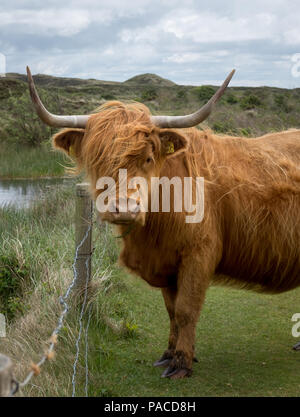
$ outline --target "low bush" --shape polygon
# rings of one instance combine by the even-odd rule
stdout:
[[[289,113],[291,110],[290,106],[288,104],[285,96],[281,94],[279,95],[275,95],[274,100],[275,104],[277,109],[286,113]]]
[[[228,94],[230,95],[227,95],[226,100],[227,103],[232,105],[238,103],[238,99],[232,94]]]
[[[150,101],[155,99],[156,97],[157,99],[157,93],[154,87],[150,87],[148,88],[142,92],[141,96],[142,100],[146,101]]]
[[[13,120],[6,128],[6,134],[11,142],[31,146],[41,145],[41,143],[50,138],[54,131],[55,130],[42,123],[34,110],[28,93],[27,92],[18,97],[12,96],[8,99],[7,103],[10,116]],[[62,113],[60,106],[59,100],[57,95],[43,91],[42,90],[41,97],[43,102],[48,110],[54,113]]]
[[[257,107],[262,105],[262,100],[261,102],[260,98],[253,94],[249,94],[251,95],[244,96],[240,104],[241,108],[244,110],[248,110],[253,109]]]
[[[10,320],[14,318],[17,313],[23,313],[25,308],[21,297],[24,281],[28,280],[29,274],[29,267],[25,264],[21,264],[17,257],[13,255],[8,256],[0,254],[0,312],[6,315],[7,319]]]
[[[195,88],[195,91],[200,101],[207,101],[212,97],[215,92],[215,90],[213,87],[209,86],[201,86]]]

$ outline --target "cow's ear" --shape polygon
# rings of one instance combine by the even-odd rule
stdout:
[[[174,130],[162,129],[159,134],[159,136],[161,143],[161,151],[162,155],[169,157],[170,157],[186,150],[188,146],[188,140],[185,135],[182,134]]]
[[[84,129],[67,128],[60,131],[53,136],[53,144],[54,148],[61,150],[65,152],[70,156],[74,158],[80,157],[82,141],[85,131]]]

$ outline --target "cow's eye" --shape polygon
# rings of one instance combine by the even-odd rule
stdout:
[[[148,163],[152,162],[152,158],[150,157],[149,156],[146,160],[146,163]]]

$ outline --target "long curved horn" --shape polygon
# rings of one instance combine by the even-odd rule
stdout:
[[[27,72],[29,88],[31,98],[35,108],[38,115],[42,121],[50,126],[57,127],[64,127],[85,128],[89,117],[88,115],[80,115],[76,116],[76,115],[67,116],[55,115],[51,113],[46,109],[41,101],[37,92],[35,86],[29,67],[26,67]]]
[[[187,128],[192,127],[200,123],[206,119],[210,114],[215,104],[224,93],[229,83],[235,72],[233,69],[222,85],[211,98],[206,104],[197,111],[195,113],[183,116],[151,116],[151,122],[158,127],[163,128]]]

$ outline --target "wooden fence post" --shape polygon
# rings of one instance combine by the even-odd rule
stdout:
[[[12,371],[13,365],[11,359],[4,355],[0,354],[0,397],[9,397],[11,393],[12,385]]]
[[[91,257],[92,249],[91,245],[92,239],[92,212],[93,208],[92,201],[89,194],[89,183],[80,183],[76,185],[76,204],[75,227],[75,251],[87,234],[87,236],[85,240],[78,250],[75,262],[75,266],[77,273],[77,277],[76,288],[81,290],[85,288],[87,280],[90,282],[91,276]],[[88,264],[88,270],[86,269]]]

